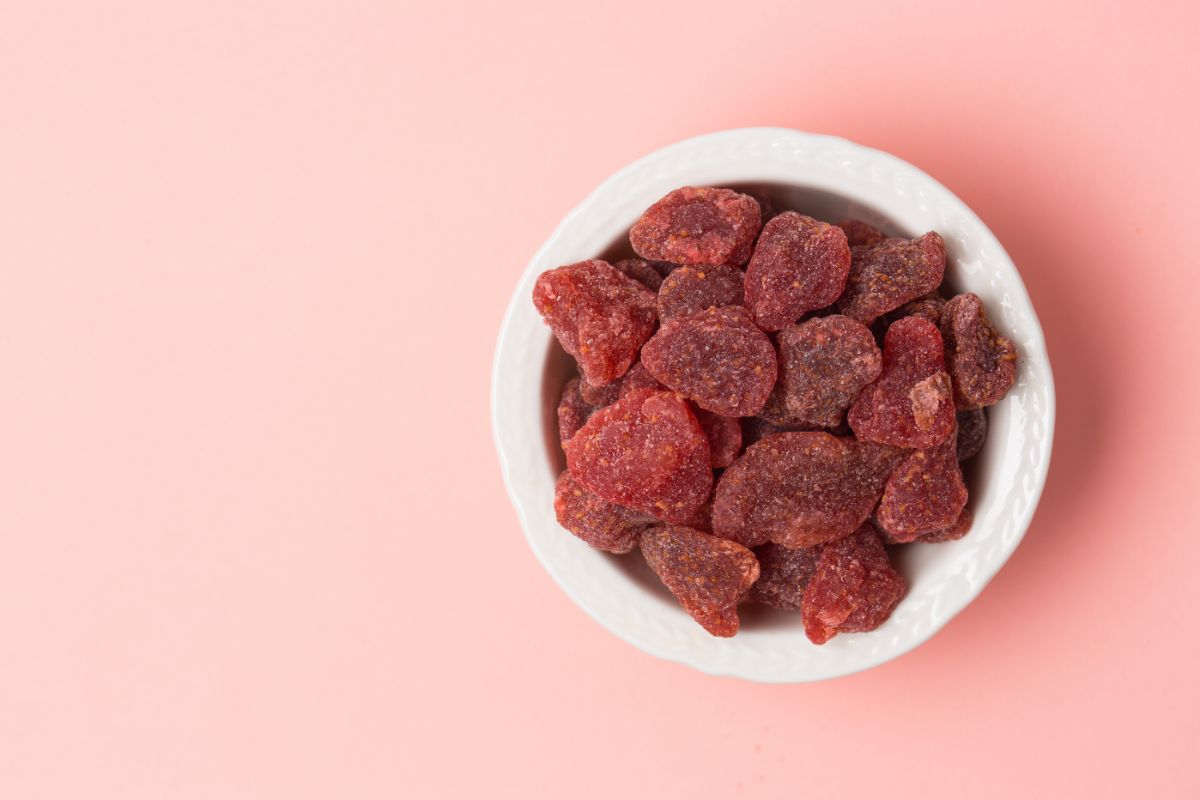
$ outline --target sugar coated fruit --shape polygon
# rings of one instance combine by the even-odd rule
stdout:
[[[987,430],[987,418],[983,409],[971,409],[958,412],[956,416],[958,429],[957,440],[957,457],[959,461],[965,461],[975,456],[981,450],[986,438]]]
[[[751,588],[747,600],[786,610],[801,610],[804,591],[815,572],[821,546],[791,549],[770,543],[754,549],[760,568],[760,577]]]
[[[956,404],[963,409],[978,408],[995,404],[1007,393],[1015,381],[1017,356],[1015,347],[1010,340],[999,334],[988,318],[979,297],[971,293],[957,295],[946,303],[941,324],[941,330],[947,353],[948,370],[954,381]]]
[[[666,261],[682,265],[728,264],[741,267],[749,259],[754,242],[761,226],[761,212],[757,202],[751,197],[727,189],[707,187],[684,187],[671,192],[649,208],[630,230],[630,240],[635,252],[644,259]]]
[[[891,565],[882,542],[872,527],[868,524],[859,528],[854,534],[821,547],[815,570],[804,592],[801,614],[806,634],[814,644],[823,644],[840,632],[864,632],[876,629],[888,619],[905,592],[906,586],[904,579]]]
[[[788,547],[808,547],[850,535],[868,518],[880,498],[888,476],[905,456],[904,450],[855,440],[838,438],[823,432],[792,432],[769,435],[747,448],[744,453],[725,470],[716,486],[713,510],[714,533],[754,548],[770,541]]]
[[[641,550],[648,564],[689,614],[713,636],[730,637],[737,633],[739,625],[737,607],[759,575],[759,565],[752,551],[736,543],[686,527],[655,527],[644,532],[641,537]]]
[[[848,413],[848,422],[858,438],[901,447],[928,448],[941,443],[951,436],[956,421],[950,377],[945,371],[941,337],[936,326],[921,317],[907,317],[894,323],[888,328],[884,343],[882,371],[879,378],[861,392]]]
[[[768,331],[777,331],[799,319],[806,312],[824,308],[835,302],[845,287],[851,263],[850,249],[843,229],[794,212],[786,212],[773,218],[764,226],[747,268],[745,280],[745,299],[758,325]]]
[[[846,236],[848,243],[851,247],[860,246],[867,246],[876,244],[887,238],[880,230],[862,220],[854,219],[846,219],[835,224],[842,229]]]
[[[630,258],[618,261],[613,264],[614,268],[626,276],[638,281],[652,291],[657,292],[662,284],[664,277],[651,262],[638,258]]]
[[[944,442],[930,449],[916,450],[901,463],[888,479],[876,515],[879,526],[887,532],[892,540],[901,543],[915,540],[920,536],[949,528],[957,520],[967,501],[967,492],[957,457],[955,437],[951,437]]]
[[[784,392],[784,401],[789,417],[799,424],[832,428],[838,425],[861,390],[879,376],[882,366],[882,356],[873,336],[866,326],[847,317],[834,315],[812,319],[786,328],[778,334],[780,385]]]
[[[756,327],[745,308],[735,306],[711,308],[690,316],[667,320],[642,349],[642,362],[650,373],[664,385],[682,394],[706,410],[727,416],[751,416],[763,407],[776,381],[777,369],[775,350],[766,334]]]
[[[854,248],[845,292],[837,302],[841,313],[868,324],[880,316],[938,288],[943,278],[946,258],[944,240],[935,232],[930,232],[914,240],[888,239],[873,245]]]
[[[649,389],[662,390],[666,388],[654,378],[639,360],[628,370],[621,380],[619,390],[619,396],[622,397],[631,392],[641,389]]]
[[[554,505],[557,519],[560,525],[593,547],[605,551],[619,554],[631,552],[637,545],[641,533],[648,528],[661,523],[653,517],[606,501],[589,491],[572,478],[569,472],[563,471],[557,480]]]
[[[635,360],[639,349],[652,333],[657,319],[656,295],[643,285],[627,277],[602,260],[590,260],[550,270],[539,276],[533,291],[534,304],[564,349],[576,359],[586,380],[594,386],[604,385],[621,376]]]
[[[713,478],[707,436],[684,400],[673,392],[638,390],[628,394],[606,408],[596,412],[565,446],[568,468],[573,478],[586,488],[607,501],[646,513],[668,522],[679,524],[686,522],[710,496]]]
[[[658,292],[657,303],[659,318],[664,321],[677,317],[688,316],[712,307],[744,305],[744,275],[740,269],[726,265],[682,267],[671,272],[662,282]]]

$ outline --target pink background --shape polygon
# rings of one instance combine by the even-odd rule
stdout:
[[[1200,792],[1197,591],[1197,261],[1200,15],[1194,3],[747,3],[529,3],[343,3],[10,3],[0,5],[0,798],[112,798],[892,796],[1196,796]],[[524,542],[500,481],[486,410],[492,349],[502,312],[521,269],[561,216],[613,170],[659,146],[706,131],[763,123],[833,133],[893,152],[934,174],[980,213],[1017,261],[1043,319],[1059,384],[1058,433],[1047,493],[1025,543],[981,597],[927,645],[879,669],[820,685],[764,686],[705,676],[642,654],[591,623],[544,574]]]

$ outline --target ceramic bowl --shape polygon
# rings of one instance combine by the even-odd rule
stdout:
[[[879,665],[926,641],[973,600],[1013,553],[1031,521],[1049,469],[1055,412],[1054,385],[1041,328],[1017,269],[993,234],[961,200],[924,172],[892,155],[841,139],[784,129],[754,128],[724,131],[680,142],[648,155],[607,179],[564,219],[527,265],[505,314],[495,354],[492,389],[492,426],[507,487],[532,551],[569,597],[602,626],[644,651],[706,672],[768,682],[806,682],[836,677]],[[536,277],[547,269],[598,256],[614,259],[631,254],[626,232],[648,206],[670,191],[686,184],[762,189],[787,207],[830,222],[853,216],[877,225],[889,234],[910,237],[935,229],[945,238],[948,254],[947,280],[953,290],[978,293],[996,326],[1017,345],[1019,353],[1018,382],[1006,398],[989,410],[989,434],[983,451],[969,463],[967,478],[975,520],[970,534],[956,542],[899,547],[895,562],[910,588],[890,619],[876,632],[840,635],[819,648],[806,640],[798,614],[743,605],[741,632],[730,639],[713,638],[688,617],[636,553],[616,557],[592,549],[558,525],[553,508],[555,478],[566,463],[558,444],[556,410],[561,387],[574,368],[532,306],[531,294]]]

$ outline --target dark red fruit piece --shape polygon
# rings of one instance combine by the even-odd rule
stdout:
[[[982,449],[987,433],[987,418],[983,409],[973,409],[958,412],[956,416],[958,429],[957,440],[957,459],[961,462],[969,459],[976,455]]]
[[[576,359],[586,380],[594,386],[604,385],[621,376],[635,359],[639,348],[650,336],[657,320],[656,296],[641,284],[623,275],[603,260],[590,260],[550,270],[539,276],[533,291],[533,302],[564,349]]]
[[[802,603],[802,618],[807,636],[815,644],[823,644],[840,632],[864,632],[876,629],[889,617],[904,594],[905,582],[890,564],[885,548],[870,524],[861,527],[852,535],[821,547],[816,569],[804,592]]]
[[[745,282],[745,300],[759,326],[768,331],[779,330],[797,320],[806,312],[827,307],[835,301],[845,288],[851,260],[850,250],[844,233],[840,228],[794,212],[784,212],[765,224],[747,268]]]
[[[774,544],[767,544],[754,549],[760,566],[760,577],[751,588],[747,600],[786,610],[801,610],[804,590],[815,573],[821,547],[791,549]]]
[[[704,431],[709,441],[711,465],[715,468],[722,468],[730,465],[740,452],[742,445],[742,431],[739,419],[712,413],[698,407],[693,407],[692,410]]]
[[[623,397],[630,392],[642,389],[666,390],[666,388],[654,378],[640,361],[632,365],[620,381],[619,392],[619,397]]]
[[[569,472],[563,471],[557,480],[554,506],[559,524],[594,548],[614,553],[628,553],[636,547],[641,533],[648,528],[661,523],[653,517],[606,501],[586,489],[573,479]]]
[[[683,399],[674,393],[639,390],[628,394],[606,408],[596,412],[565,446],[569,471],[576,481],[605,500],[643,512],[672,523],[683,523],[691,517],[709,496],[713,484],[708,441],[703,430]]]
[[[884,343],[882,373],[876,381],[863,389],[848,413],[848,422],[858,438],[901,447],[930,448],[948,439],[954,430],[955,414],[950,377],[945,371],[941,337],[936,326],[920,317],[906,317],[889,326]]]
[[[957,458],[955,436],[951,437],[944,442],[930,449],[915,451],[900,464],[887,481],[876,515],[879,526],[888,533],[890,539],[900,543],[912,541],[923,535],[947,529],[957,520],[967,501],[967,492]]]
[[[709,309],[690,316],[668,320],[643,347],[641,357],[646,368],[658,381],[689,398],[704,409],[727,416],[749,416],[758,412],[764,405],[775,383],[777,370],[775,350],[768,337],[754,325],[747,310],[737,306]]]
[[[867,519],[880,497],[889,474],[905,456],[905,451],[880,445],[838,438],[822,432],[773,433],[752,445],[721,475],[714,497],[713,517],[714,533],[754,548],[770,541],[788,547],[808,547],[849,535]]]
[[[618,261],[612,266],[626,276],[638,281],[652,291],[658,291],[663,281],[663,275],[648,261],[638,258],[631,258]]]
[[[568,381],[563,390],[557,412],[560,443],[564,446],[586,422],[596,408],[588,403],[581,395],[580,387],[582,382],[581,378],[576,377]]]
[[[630,230],[630,240],[634,250],[642,258],[684,265],[725,264],[740,266],[746,263],[761,225],[760,209],[754,198],[726,189],[707,187],[683,187],[670,193],[650,207]]]
[[[579,393],[583,400],[594,408],[599,408],[609,405],[617,399],[626,377],[622,376],[622,378],[601,386],[593,386],[584,379],[579,382]]]
[[[883,318],[887,324],[908,316],[919,316],[936,325],[940,325],[942,312],[946,302],[938,293],[931,293],[923,297],[905,304],[899,308],[887,313]]]
[[[677,317],[689,316],[709,308],[744,304],[743,286],[744,275],[740,269],[726,265],[710,266],[684,267],[675,270],[663,280],[658,293],[657,303],[659,318],[664,321]]]
[[[641,550],[648,564],[680,602],[686,612],[711,634],[720,637],[730,637],[736,634],[739,626],[737,607],[759,575],[759,566],[753,552],[736,543],[685,527],[656,527],[645,531],[641,538]]]
[[[803,425],[832,428],[840,424],[846,412],[864,387],[879,377],[882,366],[881,353],[869,329],[860,323],[844,316],[835,315],[811,320],[784,328],[778,336],[779,352],[779,386],[783,387],[785,404],[790,418]]]
[[[979,297],[970,293],[959,295],[948,301],[943,312],[941,330],[945,343],[949,372],[954,381],[956,404],[961,409],[978,408],[995,404],[1007,393],[1015,381],[1017,353],[1012,342],[998,333],[988,318]]]
[[[939,543],[961,539],[970,532],[973,521],[973,516],[969,508],[964,508],[960,515],[953,525],[946,529],[921,536],[917,541],[925,543]]]
[[[879,243],[887,238],[882,232],[873,226],[863,221],[855,219],[846,219],[835,224],[842,229],[846,236],[848,243],[851,247],[860,246],[869,246]]]
[[[845,291],[837,303],[840,312],[868,325],[883,314],[935,290],[942,282],[945,266],[945,246],[941,236],[935,232],[929,232],[915,240],[888,239],[872,246],[855,247]]]

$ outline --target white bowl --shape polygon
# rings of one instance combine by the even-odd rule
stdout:
[[[807,682],[845,675],[883,663],[924,642],[974,599],[1015,550],[1030,523],[1048,472],[1054,422],[1054,386],[1041,328],[1017,269],[992,233],[962,201],[925,173],[894,156],[838,138],[772,127],[725,131],[680,142],[646,156],[610,177],[563,220],[526,268],[504,317],[495,356],[492,390],[492,426],[507,486],[532,550],[565,592],[601,625],[646,652],[709,672],[768,682]],[[989,437],[967,473],[975,527],[960,541],[900,547],[897,566],[909,582],[908,592],[888,622],[872,633],[842,634],[819,648],[806,639],[797,613],[742,606],[742,630],[730,640],[711,637],[682,610],[636,553],[618,558],[592,549],[558,525],[553,508],[554,483],[565,462],[557,442],[556,408],[560,389],[572,367],[533,307],[530,296],[537,276],[547,269],[593,257],[629,254],[626,232],[646,208],[669,191],[684,185],[767,185],[792,208],[829,221],[855,216],[878,225],[888,233],[911,236],[935,229],[946,239],[949,283],[957,290],[978,293],[997,327],[1016,343],[1020,358],[1017,384],[1006,398],[989,411]]]

